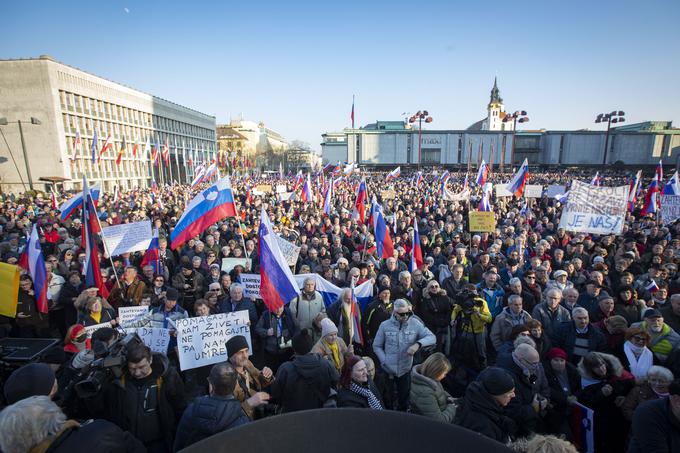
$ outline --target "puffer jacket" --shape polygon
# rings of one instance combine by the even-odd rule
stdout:
[[[233,395],[226,397],[214,395],[198,397],[185,411],[179,423],[174,445],[174,451],[178,451],[217,433],[248,423],[249,420],[242,408],[240,403]]]
[[[655,334],[648,326],[646,320],[633,325],[649,333],[652,338],[650,343],[649,348],[654,354],[655,358],[659,360],[663,364],[668,358],[668,357],[673,350],[680,347],[680,335],[674,331],[671,327],[664,323],[661,331],[659,334]]]
[[[408,355],[407,351],[409,347],[418,342],[421,344],[421,348],[434,345],[436,342],[436,337],[417,317],[413,316],[402,324],[393,317],[381,323],[373,343],[373,349],[384,371],[393,376],[399,377],[411,371],[413,363],[413,356]]]
[[[516,421],[504,415],[503,409],[489,393],[484,388],[481,382],[474,381],[467,387],[463,401],[459,410],[460,415],[456,420],[458,425],[476,432],[504,444],[509,441],[509,436],[513,435],[517,429]]]
[[[411,373],[410,405],[413,412],[444,423],[451,423],[455,417],[457,408],[455,404],[449,402],[450,395],[444,389],[441,383],[421,374],[421,364],[413,368]]]

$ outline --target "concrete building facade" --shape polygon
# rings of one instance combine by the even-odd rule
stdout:
[[[190,165],[216,157],[215,117],[194,110],[60,63],[48,56],[33,59],[0,60],[0,118],[6,118],[8,124],[0,126],[10,147],[0,146],[0,187],[5,191],[21,191],[30,182],[25,165],[21,165],[22,144],[19,129],[14,122],[21,121],[31,177],[35,190],[45,190],[50,181],[63,181],[65,188],[80,188],[83,175],[92,183],[100,181],[106,191],[117,185],[122,188],[147,187],[153,178],[157,183],[189,180],[191,171]],[[108,136],[112,146],[98,160],[100,151]],[[92,146],[95,131],[97,136],[94,162]],[[17,170],[7,152],[12,154],[19,165]],[[155,166],[150,158],[157,152],[159,157]],[[30,118],[38,118],[40,125],[30,124]],[[122,148],[120,164],[115,163]]]
[[[220,124],[216,125],[218,146],[220,154],[230,158],[236,157],[241,164],[247,160],[251,167],[258,167],[265,170],[273,170],[278,169],[278,163],[283,159],[283,155],[289,148],[289,144],[281,134],[265,126],[263,122],[257,122],[240,119],[241,120],[232,120],[227,124]]]

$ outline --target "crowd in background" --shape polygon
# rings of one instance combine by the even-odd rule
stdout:
[[[562,205],[556,198],[490,197],[497,228],[492,232],[469,232],[468,212],[476,210],[482,194],[469,174],[469,195],[463,201],[447,201],[441,191],[441,169],[427,170],[421,183],[414,173],[387,180],[385,172],[365,173],[368,198],[381,203],[394,245],[394,257],[378,257],[373,226],[352,216],[361,176],[323,173],[312,177],[316,202],[302,202],[298,193],[284,202],[274,189],[276,185],[298,186],[293,178],[232,176],[237,217],[224,219],[175,250],[168,248],[170,234],[192,194],[185,185],[123,191],[119,199],[102,192],[97,214],[103,227],[149,219],[159,232],[160,267],[142,263],[144,252],[108,257],[100,244],[100,265],[107,292],[84,284],[80,218],[76,215],[62,222],[46,195],[2,195],[0,214],[0,261],[17,265],[33,225],[37,223],[47,272],[49,312],[39,312],[30,275],[21,275],[16,318],[0,317],[0,338],[60,338],[60,343],[39,360],[2,376],[6,408],[0,415],[0,448],[7,453],[53,444],[50,451],[78,451],[88,444],[106,449],[124,443],[129,451],[176,451],[211,435],[268,416],[312,408],[341,407],[407,411],[445,423],[456,424],[523,451],[548,443],[554,451],[574,451],[569,442],[579,441],[569,418],[579,404],[593,410],[595,452],[680,452],[680,252],[680,228],[640,214],[641,198],[627,217],[621,235],[578,234],[558,228]],[[172,329],[176,319],[247,310],[253,347],[240,335],[226,343],[228,362],[180,372],[175,338],[164,356],[135,341],[127,345],[124,372],[84,398],[73,385],[84,378],[95,359],[123,340],[117,329],[119,307],[148,305],[153,323]],[[240,273],[259,273],[257,234],[262,208],[266,210],[278,234],[301,247],[294,274],[317,274],[344,290],[336,301],[327,306],[312,277],[305,280],[300,296],[272,312],[258,299],[245,298]],[[567,185],[572,179],[589,183],[594,173],[583,169],[554,172],[531,171],[528,184]],[[374,297],[355,320],[351,287],[371,280]],[[630,175],[622,170],[601,173],[603,186],[628,185]],[[418,227],[424,262],[414,270],[411,266],[414,222]],[[446,187],[451,194],[464,192],[465,172],[451,172]],[[247,258],[246,265],[222,271],[222,258]],[[330,214],[324,212],[323,187],[334,185]],[[493,173],[488,180],[497,185],[508,181],[510,174]],[[110,322],[88,338],[85,327]],[[271,193],[254,190],[265,183],[272,186]],[[38,430],[36,420],[44,420],[51,428]]]

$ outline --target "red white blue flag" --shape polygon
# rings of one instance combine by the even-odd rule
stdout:
[[[37,225],[34,225],[28,242],[26,246],[27,253],[26,254],[28,263],[28,271],[33,283],[34,290],[37,308],[40,313],[48,313],[48,303],[47,294],[48,286],[46,274],[45,260],[41,249],[40,240],[37,229]]]
[[[82,203],[83,199],[82,192],[62,204],[59,208],[60,212],[60,220],[64,221],[70,217],[76,210],[82,207]],[[90,187],[90,193],[92,197],[95,207],[97,207],[101,189],[100,183],[98,181],[94,186]]]
[[[418,228],[417,218],[414,217],[413,224],[413,244],[411,249],[411,253],[410,272],[414,272],[414,271],[422,266],[424,261]]]
[[[381,208],[374,199],[372,209],[372,214],[375,240],[378,257],[383,258],[388,258],[393,256],[394,252],[394,246]]]
[[[482,161],[479,168],[478,173],[476,180],[477,185],[482,186],[486,183],[488,178],[489,170],[488,166],[484,160],[482,160]]]
[[[105,298],[108,297],[109,293],[102,278],[99,262],[99,254],[95,238],[100,229],[98,218],[92,195],[86,181],[83,177],[83,190],[82,197],[83,201],[82,218],[81,246],[85,253],[85,260],[83,264],[83,273],[86,287],[91,287],[96,286],[99,290],[99,295]]]
[[[528,161],[529,160],[525,159],[521,166],[510,181],[507,186],[507,190],[512,193],[519,199],[523,194],[523,192],[529,177]]]
[[[365,206],[367,199],[366,183],[363,177],[359,186],[352,214],[352,218],[358,220],[361,224],[365,223]]]

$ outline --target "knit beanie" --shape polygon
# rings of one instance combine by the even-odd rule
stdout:
[[[312,349],[313,345],[313,339],[308,329],[302,329],[292,337],[292,346],[295,354],[300,355],[304,355],[308,353]]]
[[[56,379],[55,375],[50,366],[44,363],[31,363],[20,368],[14,371],[7,380],[4,387],[5,398],[9,405],[31,396],[48,396],[52,390]]]
[[[496,367],[488,367],[479,374],[478,379],[484,388],[490,395],[497,396],[502,395],[509,392],[515,388],[515,384],[511,375],[504,369]]]
[[[227,354],[229,358],[241,350],[249,348],[248,342],[244,336],[240,335],[237,335],[230,338],[226,343]]]
[[[333,333],[337,334],[338,330],[336,326],[333,322],[333,321],[328,318],[323,318],[320,323],[322,333],[321,334],[322,338],[328,335]]]
[[[546,357],[548,360],[552,360],[554,358],[560,358],[564,360],[568,360],[568,356],[566,352],[562,349],[557,347],[553,347],[547,352]]]

